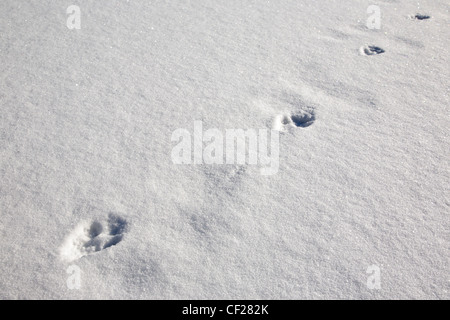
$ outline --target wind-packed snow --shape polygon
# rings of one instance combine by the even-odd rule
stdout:
[[[450,197],[449,83],[450,3],[444,0],[408,1],[295,0],[90,1],[1,0],[0,13],[0,299],[449,299]],[[175,164],[171,157],[173,132],[182,128],[194,134],[194,121],[202,121],[203,129],[275,129],[279,134],[279,166],[277,174],[261,175],[261,165]],[[81,29],[69,29],[67,8],[73,5],[80,7]],[[368,29],[369,5],[377,5],[381,11],[380,29]]]

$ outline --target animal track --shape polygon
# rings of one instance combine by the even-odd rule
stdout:
[[[298,127],[305,128],[313,124],[315,120],[315,113],[313,108],[308,110],[302,110],[296,113],[287,115],[278,115],[275,119],[273,125],[274,130],[282,131],[286,131],[290,127]]]
[[[115,214],[110,213],[106,221],[94,221],[90,223],[83,222],[78,225],[66,239],[66,240],[61,248],[61,256],[63,260],[69,261],[73,261],[85,256],[108,248],[117,244],[122,241],[125,232],[126,232],[128,224],[126,220]]]
[[[365,45],[367,46],[362,46],[360,49],[360,53],[363,55],[376,55],[381,54],[385,52],[385,50],[379,47],[375,46],[369,46]]]
[[[426,20],[431,18],[431,16],[427,15],[418,14],[414,15],[409,15],[410,19],[417,20]]]
[[[302,127],[304,128],[309,126],[312,125],[315,120],[315,115],[314,113],[302,112],[303,113],[296,114],[291,116],[291,119],[296,127]]]

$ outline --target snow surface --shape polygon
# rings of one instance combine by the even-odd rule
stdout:
[[[449,90],[450,4],[447,0],[313,1],[300,0],[96,1],[4,0],[0,2],[0,299],[334,299],[449,299],[449,215],[450,199]],[[263,176],[255,165],[174,165],[171,159],[171,133],[180,127],[192,131],[195,120],[202,120],[205,128],[271,128],[274,122],[280,131],[280,168],[276,175]],[[369,30],[366,25],[368,5],[378,4],[381,10],[381,30]],[[81,30],[68,30],[66,9],[73,4],[81,8]],[[380,269],[380,289],[368,287],[369,265]],[[81,288],[71,290],[66,283],[76,265],[81,271]],[[294,126],[290,115],[312,111],[309,126]],[[430,15],[430,19],[415,19],[415,14]]]

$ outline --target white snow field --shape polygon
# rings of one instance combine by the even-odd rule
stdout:
[[[0,11],[0,299],[449,299],[450,127],[449,89],[450,3],[446,0],[358,0],[272,0],[89,1],[1,0]],[[172,133],[179,128],[194,131],[194,121],[202,121],[203,129],[277,129],[280,135],[278,173],[262,176],[260,164],[174,164]],[[380,29],[368,29],[369,5],[378,5],[381,14]],[[81,14],[68,10],[71,5],[78,6]],[[79,16],[80,30],[71,24]]]

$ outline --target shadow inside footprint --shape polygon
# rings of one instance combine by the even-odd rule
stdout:
[[[118,244],[123,239],[123,235],[120,234],[113,237],[107,242],[104,244],[103,249],[105,249]]]
[[[104,247],[103,240],[101,237],[97,236],[96,237],[91,239],[84,244],[83,246],[84,250],[88,253],[97,252],[103,249]]]
[[[296,127],[300,127],[304,128],[309,126],[312,125],[315,120],[315,116],[314,113],[305,113],[301,114],[293,115],[291,117],[293,123]]]
[[[96,221],[92,223],[89,229],[88,234],[90,238],[94,238],[101,234],[103,231],[103,227],[101,223],[97,221]]]
[[[288,114],[280,115],[276,116],[273,122],[272,129],[283,132],[287,131],[290,127],[305,128],[310,126],[314,123],[316,119],[315,112],[313,108],[305,108],[305,110],[300,110],[293,114]]]
[[[121,234],[125,232],[127,227],[127,221],[119,216],[111,212],[108,216],[108,224],[109,234],[114,236],[115,235]]]
[[[379,47],[375,46],[367,46],[366,48],[365,46],[363,50],[365,55],[374,55],[381,54],[385,52],[385,50]]]
[[[413,19],[422,20],[426,20],[431,18],[431,17],[427,15],[417,14],[413,16]]]
[[[291,122],[291,118],[290,120],[288,116],[283,116],[281,120],[281,124],[284,125],[289,125]]]

